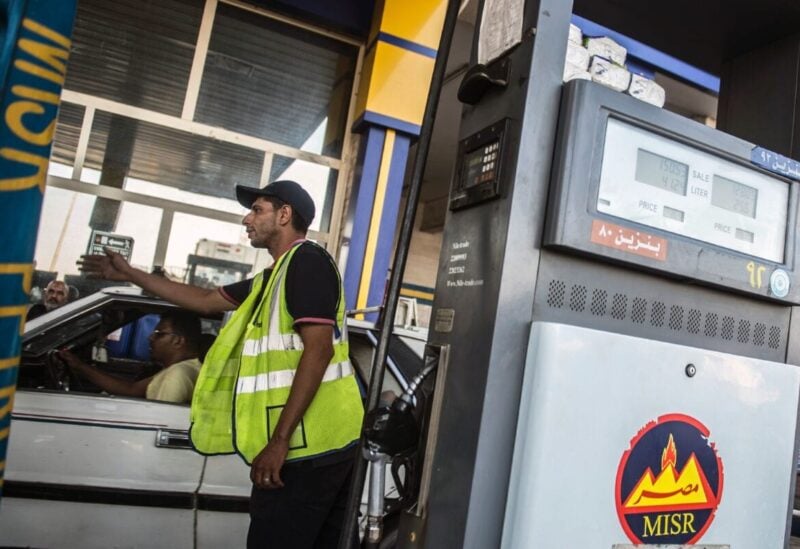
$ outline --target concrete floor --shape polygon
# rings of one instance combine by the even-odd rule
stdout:
[[[790,540],[790,546],[789,544],[790,549],[800,549],[800,538],[794,537],[793,536]]]

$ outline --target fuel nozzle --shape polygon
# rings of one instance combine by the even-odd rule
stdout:
[[[383,393],[379,406],[366,414],[364,425],[364,437],[363,456],[369,463],[369,490],[365,536],[365,547],[370,548],[377,547],[382,537],[383,527],[385,475],[386,465],[391,462],[395,485],[402,498],[405,489],[394,467],[416,449],[420,438],[420,428],[418,419],[413,412],[416,406],[415,393],[422,382],[438,365],[438,355],[426,356],[423,368],[410,382],[402,394],[392,400],[394,393]]]
[[[373,454],[383,454],[389,456],[394,456],[414,448],[418,441],[419,435],[419,429],[413,413],[413,406],[409,406],[400,396],[394,400],[391,404],[387,404],[374,409],[367,414],[365,424],[366,449]]]
[[[417,419],[413,413],[415,406],[415,394],[421,383],[436,367],[438,363],[438,357],[427,357],[423,368],[409,383],[404,392],[390,403],[384,398],[384,404],[376,408],[368,413],[365,422],[365,436],[369,450],[374,453],[395,456],[413,449],[419,441],[419,427]]]
[[[414,403],[415,394],[419,386],[429,374],[435,370],[438,364],[438,356],[427,355],[425,359],[425,363],[423,368],[417,375],[413,377],[403,394],[392,403],[392,407],[398,412],[403,412],[415,408],[415,401]]]

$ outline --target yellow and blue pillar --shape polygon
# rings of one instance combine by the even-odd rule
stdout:
[[[348,309],[361,309],[382,304],[395,234],[403,181],[411,142],[419,135],[441,34],[447,0],[383,0],[377,2],[361,77],[356,108],[357,119],[355,129],[363,134],[354,184],[355,206],[351,214],[352,226],[344,282]]]
[[[64,81],[77,0],[0,0],[0,109],[3,115],[0,125],[0,491],[1,495],[12,407],[20,356],[20,346],[33,272],[33,257],[60,94]]]

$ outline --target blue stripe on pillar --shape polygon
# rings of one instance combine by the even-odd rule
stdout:
[[[399,208],[409,149],[410,141],[409,137],[398,133],[395,140],[395,144],[391,159],[389,178],[380,225],[379,240],[372,269],[368,302],[370,306],[382,304],[386,285],[386,278],[390,263],[395,238]]]
[[[419,125],[404,121],[397,118],[369,111],[366,111],[362,116],[363,123],[365,122],[394,129],[400,132],[402,132],[416,136],[420,135],[421,130],[421,126]]]
[[[385,135],[385,130],[381,128],[370,126],[366,132],[361,174],[359,178],[354,216],[346,267],[344,273],[344,286],[347,309],[355,309],[363,265],[377,181]]]
[[[383,32],[379,32],[378,39],[401,48],[406,49],[433,59],[435,59],[437,55],[437,50],[389,33]]]

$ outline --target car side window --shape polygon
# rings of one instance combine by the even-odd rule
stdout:
[[[94,342],[88,352],[84,351],[81,357],[85,361],[90,362],[102,372],[127,381],[137,381],[154,375],[161,369],[151,361],[149,338],[161,318],[158,313],[149,313],[141,316],[108,333]],[[79,376],[70,375],[71,389],[92,392],[100,390]]]
[[[99,385],[103,380],[91,381],[74,368],[65,365],[64,350],[69,351],[70,358],[91,366],[94,370],[121,380],[134,383],[158,374],[163,368],[150,357],[150,337],[159,322],[161,313],[175,309],[165,304],[146,302],[112,297],[98,303],[87,298],[87,309],[50,317],[46,323],[35,324],[23,336],[22,354],[18,382],[19,389],[51,391],[67,391],[85,394],[105,394]],[[212,344],[220,328],[221,318],[201,318],[202,335],[199,342],[200,360]]]

